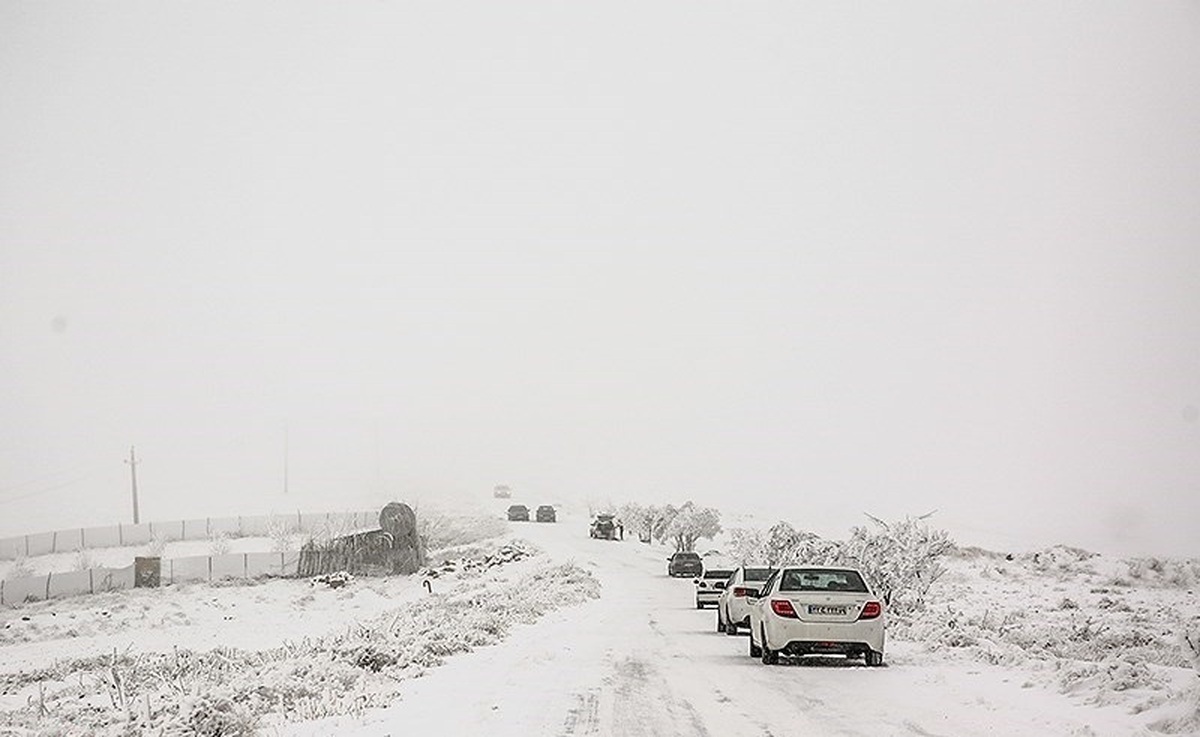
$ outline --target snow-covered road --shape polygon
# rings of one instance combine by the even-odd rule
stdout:
[[[555,525],[523,525],[518,531],[555,558],[576,562],[592,570],[603,586],[600,599],[552,613],[534,625],[517,629],[504,643],[459,657],[404,686],[402,699],[390,707],[361,715],[280,727],[281,735],[379,735],[424,734],[509,736],[546,735],[692,736],[701,735],[938,735],[958,737],[1002,734],[1075,735],[1139,734],[1136,725],[1124,711],[1081,704],[1062,695],[1026,684],[1019,671],[970,663],[926,662],[919,647],[901,642],[889,642],[889,667],[872,669],[832,659],[767,667],[747,655],[747,636],[729,637],[715,632],[715,612],[694,609],[691,581],[666,578],[663,547],[589,539],[583,520],[571,517]]]

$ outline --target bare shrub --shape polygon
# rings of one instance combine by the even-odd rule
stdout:
[[[267,523],[267,534],[272,540],[272,551],[277,552],[284,552],[299,549],[298,538],[294,526],[282,518],[272,517]]]
[[[159,532],[154,533],[146,547],[146,554],[150,557],[161,557],[170,541],[166,535]]]

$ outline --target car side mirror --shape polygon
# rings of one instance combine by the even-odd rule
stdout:
[[[700,579],[696,578],[698,579],[693,579],[693,583],[697,585],[700,583]]]

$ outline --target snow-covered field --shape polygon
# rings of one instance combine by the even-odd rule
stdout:
[[[176,586],[56,600],[0,610],[0,734],[176,734],[383,735],[403,733],[516,735],[893,734],[936,735],[1134,735],[1199,732],[1200,680],[1185,655],[1181,634],[1196,627],[1197,561],[1117,560],[1063,547],[1011,556],[970,549],[952,555],[923,612],[890,622],[888,668],[870,669],[835,659],[811,659],[770,668],[747,656],[747,638],[716,634],[713,610],[695,611],[690,581],[666,578],[663,546],[591,540],[582,515],[564,514],[556,525],[500,523],[498,507],[490,517],[465,517],[439,526],[444,558],[476,561],[423,583],[423,576],[356,580],[339,589],[292,580]],[[235,546],[270,545],[262,539],[230,542]]]

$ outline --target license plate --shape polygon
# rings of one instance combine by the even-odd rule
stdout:
[[[808,610],[809,614],[818,615],[834,615],[845,616],[848,609],[844,606],[809,605]]]

